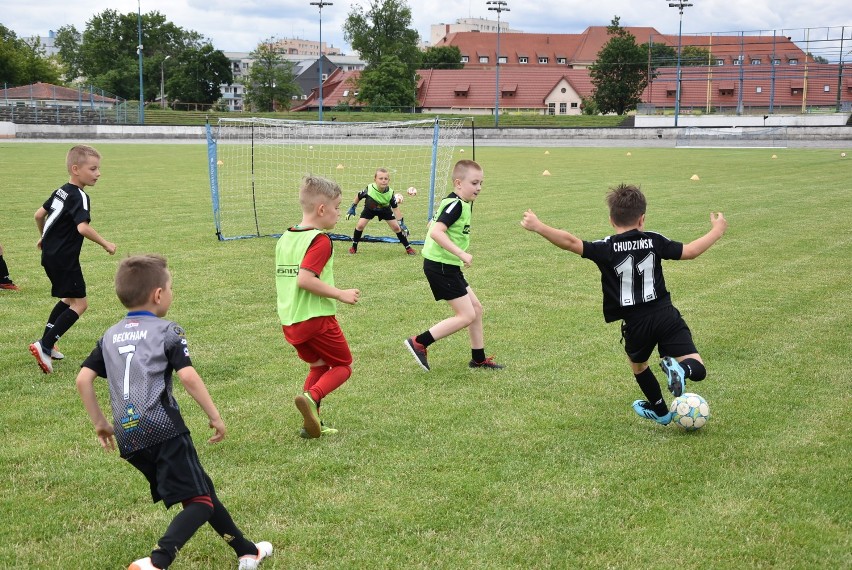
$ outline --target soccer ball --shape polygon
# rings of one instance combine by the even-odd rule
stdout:
[[[846,156],[846,153],[844,152],[842,152],[840,156],[843,158],[847,157]]]
[[[694,431],[704,427],[710,416],[709,405],[700,395],[693,393],[684,393],[679,397],[675,398],[671,404],[670,410],[673,414],[672,422],[680,428],[689,431]]]
[[[416,196],[417,194],[417,189],[414,187],[409,187],[407,190],[408,195],[411,196]]]
[[[403,195],[400,193],[396,193],[394,196],[398,205],[402,203],[404,199]]]

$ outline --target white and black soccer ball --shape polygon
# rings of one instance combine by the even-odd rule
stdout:
[[[697,394],[693,393],[685,393],[673,400],[670,406],[670,410],[673,414],[672,422],[680,428],[689,431],[694,431],[703,427],[709,419],[710,415],[709,405],[704,398]]]
[[[414,186],[410,187],[407,190],[408,195],[413,197],[417,195],[417,190]]]
[[[401,193],[400,193],[393,194],[397,204],[398,205],[402,204],[404,199],[403,195]]]

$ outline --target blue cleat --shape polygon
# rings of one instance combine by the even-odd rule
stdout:
[[[669,391],[676,397],[680,397],[683,393],[685,389],[685,372],[681,366],[674,358],[666,356],[661,359],[660,365],[667,377]]]
[[[635,412],[641,417],[652,420],[662,425],[667,425],[671,422],[673,414],[669,412],[663,416],[659,416],[652,408],[652,406],[648,401],[642,400],[637,400],[633,402],[632,406]]]

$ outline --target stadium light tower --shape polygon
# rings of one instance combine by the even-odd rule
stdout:
[[[678,45],[677,55],[676,86],[676,98],[675,105],[674,126],[678,127],[678,118],[680,109],[681,89],[681,57],[682,35],[682,23],[683,11],[685,7],[693,6],[693,4],[680,0],[676,2],[669,2],[669,7],[677,7],[679,10],[679,22]]]
[[[143,53],[141,15],[141,0],[138,0],[138,19],[137,23],[138,31],[138,43],[137,48],[139,72],[139,124],[144,126],[144,100],[143,77]]]
[[[330,6],[334,3],[321,0],[310,2],[310,5],[318,6],[319,12],[319,65],[318,70],[319,82],[318,86],[319,108],[319,122],[323,122],[323,95],[322,60],[323,56],[322,39],[322,8],[325,6]]]
[[[160,97],[160,104],[162,108],[166,107],[164,103],[165,98],[164,89],[164,65],[165,61],[171,58],[171,55],[167,55],[161,62],[161,74]]]
[[[500,89],[499,85],[500,69],[500,20],[501,13],[510,11],[505,0],[489,0],[486,2],[489,11],[496,11],[498,24],[497,31],[496,75],[495,86],[495,127],[499,127],[499,103]]]

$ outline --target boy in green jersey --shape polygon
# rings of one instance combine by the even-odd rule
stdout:
[[[324,231],[334,228],[340,217],[341,189],[337,184],[320,177],[308,176],[301,181],[300,202],[303,213],[301,222],[285,231],[277,243],[275,252],[276,264],[277,307],[285,338],[296,350],[299,358],[311,365],[304,383],[303,393],[295,397],[295,404],[305,420],[300,436],[307,438],[314,438],[338,432],[323,425],[318,416],[320,403],[322,399],[345,382],[351,375],[352,356],[347,342],[336,319],[336,300],[355,305],[361,295],[358,289],[341,290],[335,287],[333,272],[333,251],[331,239]]]
[[[455,190],[442,200],[434,217],[422,250],[424,261],[424,272],[436,300],[447,300],[455,315],[436,324],[421,334],[404,340],[404,344],[424,370],[430,370],[427,358],[427,349],[431,344],[464,328],[468,328],[471,342],[472,357],[469,363],[469,368],[501,369],[505,367],[494,362],[492,357],[485,357],[482,315],[482,305],[463,275],[461,267],[471,267],[472,255],[467,252],[470,240],[472,203],[482,190],[483,171],[477,162],[469,160],[462,160],[456,163],[452,176]]]
[[[365,206],[361,213],[353,234],[352,245],[349,250],[349,254],[356,254],[363,232],[370,220],[376,217],[387,222],[390,228],[396,235],[408,255],[416,255],[415,249],[411,248],[407,238],[409,231],[404,222],[397,198],[390,185],[390,174],[386,168],[378,168],[374,176],[374,181],[357,194],[347,213],[347,219],[355,215],[357,204],[364,198]]]

